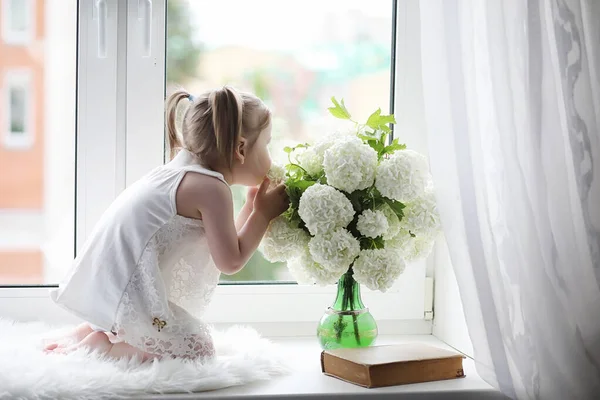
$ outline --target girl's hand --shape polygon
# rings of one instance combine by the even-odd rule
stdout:
[[[265,178],[258,189],[254,199],[254,210],[264,216],[270,221],[287,210],[289,206],[289,199],[287,195],[285,185],[281,184],[270,190],[269,191],[270,179]]]

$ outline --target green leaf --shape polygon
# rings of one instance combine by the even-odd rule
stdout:
[[[302,192],[298,187],[292,186],[287,186],[286,188],[286,192],[289,198],[290,202],[290,206],[295,212],[298,208],[300,199]]]
[[[373,135],[367,135],[359,134],[358,137],[362,140],[368,142],[370,140],[374,140],[377,138]]]
[[[287,219],[292,225],[308,231],[298,212],[300,199],[305,190],[317,182],[302,180],[288,179],[286,182],[286,192],[290,201],[290,205],[288,209],[284,214]]]
[[[386,201],[382,199],[384,198],[378,197],[374,197],[373,200],[373,209],[374,209],[384,204],[385,202]]]
[[[389,114],[391,115],[381,115],[379,120],[380,122],[380,126],[383,125],[392,124],[396,124],[396,122],[395,118],[393,114]]]
[[[381,236],[374,239],[366,237],[360,237],[359,241],[361,250],[381,249],[385,247],[385,244],[383,239]]]
[[[371,147],[379,154],[384,150],[385,146],[380,142],[376,140],[372,139],[368,141],[369,146]]]
[[[359,239],[360,249],[363,250],[369,250],[371,247],[371,239],[366,237],[362,237]]]
[[[391,208],[401,221],[404,216],[403,210],[406,206],[401,202],[384,198],[386,202]]]
[[[396,122],[393,115],[381,115],[381,110],[379,107],[375,112],[370,115],[367,121],[366,125],[375,130],[376,131],[382,131],[385,133],[389,133],[391,130],[388,125],[388,124]]]
[[[383,238],[380,236],[374,239],[373,240],[373,244],[376,249],[381,249],[385,247],[385,244]]]
[[[393,154],[394,152],[398,150],[402,150],[406,149],[406,145],[404,144],[399,144],[398,139],[394,139],[390,145],[386,146],[383,150],[381,155],[389,154]]]
[[[315,181],[301,180],[296,183],[296,187],[300,188],[302,191],[303,192],[308,188],[316,183]]]
[[[364,207],[364,203],[363,198],[366,196],[362,193],[363,191],[358,190],[348,194],[346,192],[346,196],[350,201],[353,207],[356,214],[357,215],[361,213],[363,211]]]
[[[336,97],[332,97],[331,99],[334,105],[334,107],[329,107],[328,109],[331,114],[335,117],[341,119],[351,119],[351,115],[350,114],[346,108],[343,99],[341,100],[341,104],[334,98]]]
[[[381,111],[380,107],[375,112],[370,115],[366,123],[366,125],[376,130],[377,129],[379,128],[380,124],[381,116],[380,118]]]
[[[306,143],[304,144],[299,144],[293,147],[289,147],[289,146],[284,147],[283,151],[288,154],[293,153],[295,150],[303,148],[307,148],[310,147],[310,144]]]
[[[320,175],[316,177],[315,182],[321,184],[326,185],[328,184],[326,176],[324,170]]]

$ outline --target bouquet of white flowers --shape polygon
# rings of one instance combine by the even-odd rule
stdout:
[[[372,290],[387,291],[404,270],[406,262],[425,257],[429,254],[440,227],[427,160],[419,153],[409,150],[396,139],[389,141],[390,125],[395,123],[394,115],[382,115],[380,108],[370,116],[364,125],[353,121],[343,102],[332,98],[333,106],[328,109],[334,117],[349,120],[355,127],[349,131],[332,135],[313,144],[303,144],[283,149],[288,155],[288,164],[283,167],[274,166],[269,174],[272,180],[285,182],[291,205],[284,214],[272,221],[262,243],[263,254],[269,261],[287,261],[290,271],[299,284],[313,284],[326,285],[338,282],[347,286],[346,303],[351,301],[354,280]]]
[[[388,143],[389,125],[395,123],[394,115],[384,115],[378,110],[370,116],[365,124],[354,123],[355,128],[350,131],[332,135],[312,145],[304,144],[285,148],[289,162],[285,167],[274,165],[269,174],[272,181],[279,182],[284,181],[291,201],[289,210],[271,223],[262,244],[263,255],[270,261],[287,261],[291,272],[300,284],[315,284],[324,285],[336,283],[342,274],[352,270],[355,280],[373,290],[386,291],[404,270],[405,262],[426,257],[430,252],[440,227],[427,161],[422,155],[408,149],[396,139]],[[343,102],[332,98],[334,106],[329,109],[333,116],[353,121]]]

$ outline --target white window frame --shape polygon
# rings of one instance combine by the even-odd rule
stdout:
[[[2,38],[5,43],[11,45],[18,45],[20,46],[29,44],[33,40],[35,28],[35,15],[34,0],[18,0],[25,8],[26,24],[26,28],[23,32],[11,30],[12,4],[12,0],[2,0],[2,7],[0,13],[2,17]]]
[[[153,167],[162,164],[164,159],[164,98],[165,0],[144,1],[136,0],[79,0],[78,112],[76,241],[79,249],[101,214],[118,193]],[[336,287],[310,287],[294,285],[231,285],[218,286],[205,319],[217,325],[250,324],[267,336],[314,335],[317,324],[324,311],[334,300]],[[440,264],[449,267],[446,259],[431,257],[428,261],[409,265],[390,291],[383,293],[362,289],[364,301],[376,318],[381,334],[432,334],[433,277]],[[398,0],[397,58],[403,61],[396,64],[395,102],[398,119],[397,132],[402,132],[401,140],[419,151],[428,151],[421,141],[425,134],[421,110],[412,104],[419,102],[420,62],[413,64],[404,62],[420,56],[414,36],[420,25],[411,22],[419,19],[418,0]],[[41,320],[66,323],[78,320],[48,300],[48,287],[0,288],[0,317],[22,320]],[[142,12],[138,6],[152,6],[152,13]],[[461,301],[455,296],[444,300],[454,302]],[[445,328],[459,332],[462,326]]]
[[[34,99],[32,73],[29,69],[21,68],[17,69],[10,69],[5,72],[3,86],[3,98],[4,110],[6,110],[3,129],[4,133],[4,146],[9,149],[28,149],[33,145],[35,136],[34,115]],[[16,87],[24,89],[25,95],[24,114],[24,132],[13,132],[11,127],[13,110],[11,104],[11,90]]]

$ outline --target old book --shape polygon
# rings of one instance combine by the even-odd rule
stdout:
[[[462,362],[464,356],[459,353],[420,343],[412,343],[410,344],[386,345],[363,348],[326,350],[321,352],[321,367],[324,374],[352,383],[369,388],[407,384],[465,377]]]

